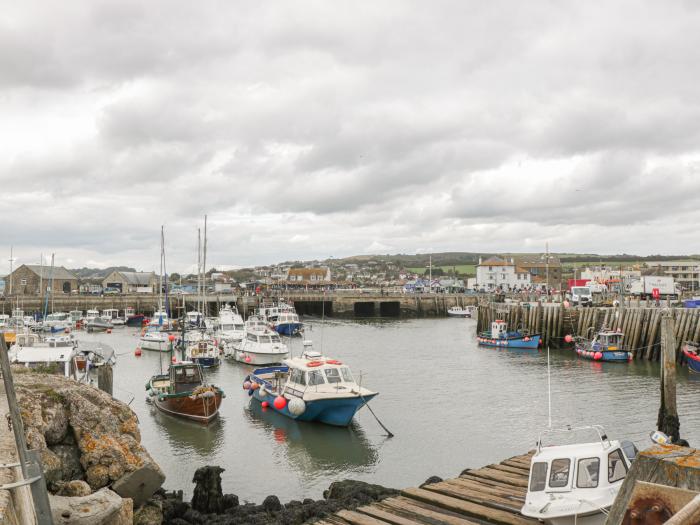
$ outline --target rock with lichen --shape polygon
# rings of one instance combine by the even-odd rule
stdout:
[[[128,406],[90,385],[81,384],[61,376],[41,373],[24,373],[12,374],[29,447],[40,451],[49,489],[56,492],[68,482],[76,480],[86,481],[92,493],[108,485],[123,498],[132,498],[137,506],[148,499],[162,484],[165,478],[159,467],[140,443],[141,439],[136,415]]]

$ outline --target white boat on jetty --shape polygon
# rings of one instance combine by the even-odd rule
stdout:
[[[600,425],[584,427],[547,430],[540,435],[536,451],[531,461],[529,484],[525,503],[521,510],[523,515],[540,520],[548,525],[602,525],[613,502],[636,455],[637,450],[633,443],[625,441],[610,440]],[[567,435],[563,441],[571,442],[574,432],[585,432],[597,434],[597,439],[591,442],[544,446],[541,439],[550,434]]]
[[[256,365],[260,365],[280,363],[289,356],[289,351],[287,346],[281,342],[279,334],[268,328],[246,331],[245,337],[238,344],[230,345],[226,345],[226,353],[227,357],[231,357],[235,360],[247,364]]]
[[[447,309],[447,315],[450,317],[454,317],[469,318],[476,317],[476,313],[477,309],[473,306],[453,306]]]

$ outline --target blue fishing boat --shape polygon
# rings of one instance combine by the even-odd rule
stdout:
[[[209,368],[218,367],[220,364],[220,350],[213,340],[204,336],[185,345],[185,360],[199,365],[203,368]]]
[[[301,333],[303,325],[300,321],[298,315],[292,311],[290,312],[281,312],[276,319],[272,320],[272,325],[275,331],[277,331],[280,335],[293,336]]]
[[[688,366],[690,371],[696,373],[700,373],[700,356],[698,353],[698,347],[691,343],[686,343],[683,347],[683,352],[686,358]]]
[[[336,426],[348,426],[358,410],[378,394],[360,386],[356,383],[348,367],[338,360],[330,359],[317,352],[306,350],[301,356],[285,360],[282,365],[256,369],[244,381],[243,386],[250,396],[261,403],[264,408],[268,407],[277,412],[298,421],[319,422]]]
[[[541,341],[541,336],[538,334],[531,334],[519,331],[508,331],[505,321],[501,320],[497,320],[491,323],[491,330],[479,333],[477,339],[479,345],[486,346],[504,348],[533,349],[538,349]]]
[[[632,360],[632,353],[622,349],[622,343],[624,333],[605,329],[598,332],[591,341],[581,337],[575,338],[575,349],[578,355],[583,358],[597,361],[612,362],[627,362]]]

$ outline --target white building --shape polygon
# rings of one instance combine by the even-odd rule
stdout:
[[[646,267],[658,269],[659,275],[672,276],[675,282],[680,284],[684,288],[690,290],[696,290],[700,289],[700,261],[688,260],[684,261],[666,261],[650,262],[646,263]]]
[[[479,263],[476,269],[476,280],[477,288],[487,290],[493,290],[497,289],[508,290],[518,290],[527,287],[531,284],[530,274],[527,270],[517,267],[512,258],[507,260],[499,257],[492,257],[486,260],[479,259]]]
[[[615,269],[603,266],[604,267],[589,267],[581,271],[580,275],[580,279],[593,281],[600,283],[604,283],[611,280],[619,280],[621,274],[620,269]],[[641,275],[641,271],[637,270],[622,270],[622,277],[625,282],[629,282],[640,279]]]

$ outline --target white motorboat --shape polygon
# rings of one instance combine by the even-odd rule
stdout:
[[[43,332],[58,333],[64,332],[67,330],[69,331],[73,327],[70,314],[63,312],[58,312],[47,315],[42,324]]]
[[[119,309],[106,309],[102,311],[101,319],[107,321],[113,325],[124,325],[127,320],[123,317],[119,317]]]
[[[451,317],[471,318],[476,316],[476,307],[472,306],[453,306],[447,309],[447,315]]]
[[[239,342],[245,337],[245,325],[242,318],[235,308],[227,305],[220,310],[217,323],[216,336],[221,342],[228,344]]]
[[[86,315],[84,319],[84,324],[86,324],[100,317],[100,312],[96,309],[90,309],[86,311]]]
[[[192,327],[199,327],[203,322],[203,317],[201,313],[197,311],[187,311],[186,316],[188,325]]]
[[[523,515],[537,519],[548,525],[602,525],[605,521],[607,512],[612,505],[636,454],[637,450],[632,442],[609,439],[600,425],[585,427],[548,430],[540,434],[536,451],[531,461],[529,484],[525,503],[521,510]],[[555,434],[565,442],[574,442],[574,434],[582,432],[598,435],[596,441],[558,445],[543,445],[543,438]]]
[[[261,330],[246,330],[246,336],[237,344],[226,346],[226,354],[235,360],[246,364],[257,365],[280,363],[289,356],[289,351],[286,345],[281,342],[279,334],[269,328],[265,328]]]
[[[8,328],[10,325],[10,315],[6,314],[0,314],[0,329]]]
[[[139,348],[146,350],[166,352],[170,351],[171,347],[170,334],[164,331],[162,331],[156,326],[150,326],[142,332],[139,341]]]
[[[80,323],[83,318],[83,314],[82,310],[71,310],[69,313],[70,319],[73,326],[74,327],[75,327]]]
[[[73,338],[72,334],[65,334],[41,337],[37,334],[26,332],[17,334],[15,342],[8,351],[8,355],[12,363],[21,365],[41,372],[58,374],[85,383],[93,383],[95,379],[94,371],[99,367],[105,365],[113,365],[116,361],[116,355],[111,348],[99,344],[93,348],[79,349],[77,340]]]
[[[171,325],[167,311],[161,310],[157,310],[151,318],[149,325],[151,326],[155,326],[159,327],[163,329],[167,329],[171,327]]]

